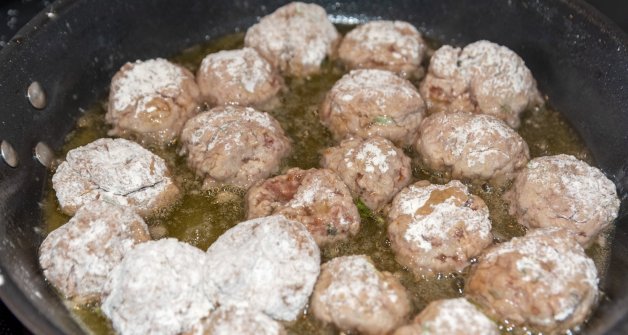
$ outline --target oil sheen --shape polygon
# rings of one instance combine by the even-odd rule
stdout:
[[[244,201],[245,190],[232,187],[223,187],[206,191],[200,189],[201,181],[187,168],[184,157],[178,156],[176,144],[166,148],[149,147],[150,150],[164,158],[185,194],[174,207],[147,220],[153,238],[173,237],[205,250],[224,232],[245,218]],[[327,60],[319,74],[304,78],[286,78],[286,91],[280,94],[281,104],[268,112],[276,118],[294,142],[293,154],[283,162],[282,172],[291,167],[310,168],[318,167],[321,150],[334,144],[329,133],[319,121],[317,111],[326,93],[341,76],[347,72],[340,64]],[[345,255],[364,254],[370,256],[379,270],[393,273],[407,289],[412,302],[412,317],[432,300],[463,296],[465,273],[429,278],[416,278],[396,262],[387,237],[385,220],[381,213],[373,213],[358,202],[362,223],[358,236],[322,248],[322,261]],[[565,153],[591,163],[590,155],[580,138],[561,115],[549,106],[525,111],[519,132],[529,145],[532,157]],[[525,234],[525,229],[508,214],[507,207],[501,196],[508,185],[499,188],[486,184],[467,183],[473,193],[483,198],[489,208],[496,242]],[[64,157],[69,150],[107,136],[108,127],[104,121],[107,101],[101,101],[90,108],[78,120],[75,130],[68,135],[65,145],[57,157]],[[235,33],[183,51],[170,59],[195,72],[204,56],[212,52],[242,47],[244,34]],[[111,324],[95,305],[83,306],[70,306],[76,318],[88,332],[95,334],[113,334]],[[339,334],[333,327],[320,324],[306,311],[294,322],[284,324],[289,334]],[[50,185],[43,205],[45,216],[45,231],[50,232],[68,221],[69,217],[60,212],[54,191]],[[428,180],[434,183],[446,183],[449,179],[447,175],[430,171],[421,165],[415,152],[410,148],[403,148],[412,159],[414,181]],[[605,273],[608,250],[604,243],[596,243],[586,251],[595,261],[601,276]],[[503,328],[504,333],[522,333],[526,330]],[[340,32],[346,32],[350,26],[338,26]],[[438,47],[438,42],[430,41],[430,47]]]

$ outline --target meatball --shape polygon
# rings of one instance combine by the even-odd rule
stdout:
[[[230,104],[250,106],[261,106],[269,102],[279,91],[283,85],[283,80],[273,67],[252,48],[243,48],[245,49],[222,51],[207,55],[202,61],[197,74],[197,82],[203,97],[207,102],[213,105],[225,105]]]
[[[479,115],[466,112],[455,112],[453,113],[439,113],[431,115],[424,120],[421,124],[415,147],[416,151],[420,153],[422,161],[428,168],[439,171],[450,172],[452,178],[459,179],[482,180],[488,180],[498,185],[514,178],[517,171],[524,167],[529,158],[529,147],[520,135],[501,121],[490,115]]]
[[[236,305],[223,306],[211,312],[209,316],[194,326],[192,330],[185,335],[231,335],[235,334],[242,335],[286,335],[286,331],[281,324],[262,313],[254,310],[244,305],[234,306]]]
[[[390,141],[378,136],[366,139],[353,138],[342,141],[339,146],[326,149],[323,153],[321,165],[334,171],[349,188],[354,197],[359,198],[366,206],[375,211],[382,209],[401,189],[409,184],[412,176],[410,159]]]
[[[520,124],[520,115],[526,108],[542,104],[543,100],[536,86],[536,82],[522,59],[515,53],[506,47],[487,41],[479,41],[470,44],[462,49],[446,45],[437,50],[431,58],[427,74],[420,86],[420,90],[430,112],[445,111],[459,111],[463,110],[492,115],[505,121],[510,127],[517,128]]]
[[[482,250],[492,243],[491,225],[488,208],[482,199],[469,193],[468,188],[456,179],[444,185],[431,184],[426,181],[420,181],[404,189],[394,198],[388,216],[388,236],[397,261],[402,265],[407,267],[418,276],[431,275],[442,273],[460,272],[469,264],[471,259],[480,254]]]
[[[109,132],[109,136],[132,136],[150,144],[166,145],[173,142],[177,139],[184,124],[189,118],[196,114],[200,95],[194,76],[191,72],[164,59],[159,58],[150,60],[127,63],[114,75],[111,84],[108,107],[105,120],[114,127]]]
[[[267,177],[278,170],[281,160],[291,152],[291,141],[285,134],[279,123],[270,115],[248,107],[230,106],[216,107],[189,120],[184,127],[181,137],[182,145],[181,154],[187,154],[187,164],[196,174],[204,179],[203,188],[209,188],[229,184],[248,189],[252,184]]]
[[[113,267],[119,263],[127,252],[136,244],[150,240],[148,229],[142,218],[132,208],[108,203],[103,201],[95,201],[86,206],[81,207],[71,219],[64,225],[51,232],[41,244],[39,259],[44,274],[48,281],[68,299],[79,304],[100,300],[103,292],[106,279]]]
[[[385,334],[394,329],[402,322],[410,310],[410,304],[405,289],[393,275],[387,272],[379,272],[367,256],[361,255],[357,256],[344,256],[335,258],[322,265],[321,274],[316,284],[310,305],[311,311],[316,318],[326,323],[332,323],[342,331],[355,331],[367,334]]]
[[[203,264],[206,256],[201,250],[172,238],[141,243],[127,253],[122,262],[113,269],[105,286],[106,295],[101,308],[103,312],[112,322],[113,327],[117,333],[128,335],[153,334],[178,334],[187,331],[210,311],[216,307],[216,299],[215,292],[204,291],[204,283]]]
[[[378,135],[388,139],[400,146],[411,145],[414,140],[416,130],[424,116],[425,104],[419,93],[410,82],[397,76],[392,72],[380,70],[354,70],[342,77],[327,94],[321,106],[319,115],[322,122],[331,132],[336,140],[341,140],[348,136],[366,138]]]
[[[244,39],[245,46],[254,48],[276,68],[285,75],[294,76],[306,76],[319,72],[321,64],[326,57],[333,55],[340,40],[340,36],[333,25],[329,20],[324,9],[318,5],[299,2],[293,2],[278,9],[273,13],[262,18],[259,22],[248,29]]]
[[[278,176],[257,184],[249,189],[246,198],[247,217],[250,219],[277,214],[283,215],[287,218],[302,223],[312,235],[317,244],[321,245],[343,239],[356,234],[360,227],[360,217],[347,186],[329,169],[316,169],[302,170],[298,168],[291,168],[286,174]]]
[[[610,226],[617,215],[620,204],[615,186],[600,170],[569,155],[559,155],[535,158],[518,174],[511,189],[504,196],[505,200],[510,203],[510,214],[516,217],[520,223],[530,228],[549,227],[560,227],[569,229],[576,233],[577,240],[584,246],[589,245],[601,231]]]
[[[339,46],[338,55],[342,62],[352,69],[361,68],[381,69],[394,72],[404,77],[414,76],[418,74],[427,47],[421,35],[413,25],[402,21],[371,21],[355,28],[346,35]]]
[[[531,231],[526,235],[498,245],[487,251],[472,268],[465,287],[467,296],[481,306],[487,314],[498,320],[505,320],[517,326],[529,326],[541,332],[550,334],[561,333],[583,322],[588,315],[598,295],[598,279],[595,264],[587,256],[570,231],[557,228],[544,228]]]
[[[435,335],[439,334],[458,335],[476,334],[489,335],[500,335],[499,327],[475,306],[463,298],[432,301],[420,314],[416,316],[411,324],[402,327],[396,330],[393,335]]]
[[[220,305],[247,302],[251,308],[261,311],[275,319],[289,321],[295,320],[306,305],[320,270],[320,253],[317,245],[312,236],[302,224],[288,219],[280,215],[276,215],[242,222],[230,229],[218,238],[208,249],[205,264],[208,292],[217,290]]]
[[[133,207],[141,216],[147,217],[171,205],[179,198],[180,192],[178,187],[173,183],[167,166],[163,159],[147,150],[138,144],[124,139],[102,138],[83,146],[69,151],[66,156],[66,160],[60,164],[52,178],[53,185],[62,211],[69,215],[73,215],[81,206],[92,201],[100,199],[113,203]]]

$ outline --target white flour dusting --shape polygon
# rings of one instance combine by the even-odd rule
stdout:
[[[478,114],[466,112],[441,112],[428,116],[421,125],[419,129],[420,134],[415,146],[427,166],[437,170],[451,171],[454,178],[506,180],[513,179],[516,172],[524,167],[529,158],[529,149],[526,143],[520,135],[501,120],[491,115]]]
[[[215,135],[206,143],[206,151],[210,150],[219,143],[226,142],[233,142],[238,144],[240,133],[226,133],[222,130],[233,129],[228,124],[235,123],[240,124],[244,121],[252,122],[264,128],[268,129],[272,132],[276,131],[279,127],[277,121],[275,120],[265,112],[261,112],[249,107],[223,106],[218,110],[212,111],[200,115],[195,118],[198,122],[202,123],[203,127],[198,127],[189,137],[188,142],[193,145],[198,145],[205,134],[212,133]],[[237,136],[235,140],[230,137]],[[244,130],[246,127],[238,127]]]
[[[397,63],[418,66],[423,58],[426,48],[420,33],[411,24],[401,21],[370,21],[351,30],[345,37],[340,47],[340,57],[350,62],[367,62],[381,63],[393,65]]]
[[[417,318],[420,327],[427,330],[423,335],[440,334],[473,334],[496,335],[500,333],[497,325],[486,316],[476,307],[464,298],[440,300],[430,303]],[[430,319],[425,317],[434,314]]]
[[[110,102],[113,102],[115,110],[123,110],[130,106],[135,105],[140,99],[148,97],[158,97],[162,95],[175,96],[180,92],[180,88],[181,82],[185,79],[185,75],[179,67],[162,58],[147,60],[130,63],[130,68],[114,81],[112,83],[112,91],[115,94],[110,98]]]
[[[431,239],[446,241],[451,230],[460,222],[464,222],[465,230],[476,232],[483,238],[487,238],[490,233],[491,225],[488,217],[489,211],[485,208],[478,210],[465,206],[464,199],[460,199],[453,193],[448,197],[437,202],[429,204],[428,214],[422,214],[420,209],[424,209],[434,191],[445,191],[455,189],[469,196],[468,188],[459,181],[454,180],[445,185],[432,184],[425,187],[419,187],[415,185],[408,186],[407,192],[400,193],[395,201],[400,204],[400,213],[410,216],[412,220],[404,236],[407,241],[417,244],[421,249],[428,251],[432,249]]]
[[[248,218],[256,218],[276,214],[283,215],[287,218],[299,222],[305,226],[319,245],[347,238],[350,235],[355,235],[360,228],[360,218],[359,213],[348,188],[333,171],[326,169],[312,169],[304,170],[297,168],[292,168],[284,174],[271,178],[250,188],[246,196],[247,212]]]
[[[207,251],[205,269],[207,285],[211,286],[210,290],[217,289],[220,304],[228,304],[242,302],[248,302],[251,307],[261,311],[278,320],[295,320],[307,303],[320,269],[320,252],[313,238],[304,226],[297,222],[289,220],[282,216],[276,215],[242,222],[225,232]]]
[[[154,208],[154,206],[167,206],[178,197],[179,191],[171,179],[165,161],[151,152],[134,142],[122,139],[101,138],[87,145],[70,150],[66,157],[66,161],[60,164],[52,179],[58,200],[65,212],[72,213],[85,203],[98,199],[123,205],[135,207],[142,216],[160,208]]]
[[[321,186],[321,179],[316,177],[310,178],[310,183],[306,185],[302,184],[300,186],[293,198],[287,205],[294,208],[308,206],[310,206],[314,203],[315,199],[318,201],[330,200],[333,196],[333,189]]]
[[[263,127],[274,130],[276,125],[276,121],[270,117],[267,113],[263,112],[259,112],[252,108],[246,108],[242,114],[241,117],[243,120],[257,123]],[[233,112],[234,108],[230,106],[225,108],[225,111],[222,113],[229,113]]]
[[[560,307],[553,316],[554,321],[562,321],[571,315],[580,305],[581,301],[573,299],[568,290],[576,281],[580,284],[585,284],[590,290],[597,291],[598,279],[596,267],[592,260],[586,256],[583,249],[572,240],[572,236],[556,234],[561,229],[549,228],[547,229],[537,229],[530,232],[524,237],[514,238],[510,241],[499,245],[483,256],[488,262],[497,262],[500,257],[511,255],[518,255],[518,259],[515,264],[516,269],[522,274],[521,280],[534,284],[539,295],[551,297]],[[552,320],[539,320],[543,323],[551,325]]]
[[[283,72],[294,75],[306,75],[317,71],[325,57],[333,53],[333,48],[340,36],[333,25],[329,20],[324,9],[318,5],[293,2],[278,9],[273,13],[262,18],[259,22],[248,29],[245,38],[245,46],[254,48],[267,59]]]
[[[103,201],[95,201],[86,206],[81,207],[68,223],[53,231],[47,236],[40,248],[40,262],[45,276],[66,298],[79,302],[98,301],[103,291],[104,284],[110,272],[122,259],[127,252],[136,244],[150,240],[148,229],[141,217],[131,208],[110,204]]]
[[[196,325],[189,335],[230,335],[245,334],[268,335],[286,335],[285,329],[280,323],[272,319],[263,313],[249,307],[247,303],[239,303],[237,304],[221,306],[215,310],[206,318],[200,323]]]
[[[481,78],[488,83],[481,86],[488,91],[479,92],[485,94],[508,96],[536,91],[536,84],[532,77],[530,72],[521,58],[511,50],[507,48],[488,41],[478,41],[468,45],[462,49],[446,45],[437,50],[433,56],[430,65],[430,71],[439,77],[462,82],[465,86],[469,87],[475,79]]]
[[[353,196],[360,199],[363,203],[374,211],[378,211],[384,206],[404,187],[410,183],[411,167],[410,159],[390,141],[382,137],[376,136],[363,139],[357,137],[345,139],[337,146],[324,150],[321,160],[321,166],[331,169],[338,175],[351,191]]]
[[[570,155],[543,156],[532,160],[527,165],[528,182],[550,189],[552,194],[559,194],[569,205],[569,219],[579,223],[585,223],[590,220],[594,220],[597,216],[601,217],[600,221],[606,224],[610,222],[616,217],[620,202],[618,198],[615,185],[598,169]],[[557,212],[557,216],[562,214]]]
[[[418,59],[422,45],[420,39],[416,36],[420,36],[418,31],[411,25],[406,22],[398,21],[372,21],[363,25],[361,29],[354,29],[348,35],[355,39],[364,41],[364,46],[370,50],[374,50],[380,45],[390,45],[397,46],[396,51],[400,53],[399,57],[407,57],[413,59]],[[411,35],[402,33],[403,29],[415,33]]]
[[[511,92],[514,94],[521,94],[528,90],[535,89],[529,84],[535,84],[534,81],[530,81],[531,75],[521,58],[511,50],[505,47],[486,41],[479,41],[468,45],[462,50],[459,60],[460,64],[459,70],[463,78],[470,82],[474,76],[480,75],[488,78],[488,84],[482,86],[488,89],[499,90],[505,90],[505,92],[494,92],[488,91],[482,93],[486,94],[501,95]]]
[[[509,126],[516,128],[520,125],[519,115],[526,107],[542,104],[543,100],[536,87],[536,82],[522,59],[510,49],[488,41],[478,41],[468,45],[462,49],[449,46],[444,46],[437,50],[432,57],[426,78],[421,85],[421,91],[431,107],[453,111],[465,110],[494,115],[507,122]]]
[[[227,105],[215,107],[188,120],[181,134],[180,140],[182,144],[179,153],[187,156],[187,165],[194,170],[197,176],[204,178],[203,189],[230,184],[247,189],[255,183],[278,171],[281,160],[291,151],[291,140],[286,136],[278,122],[270,115],[248,107]]]
[[[327,272],[331,279],[330,285],[323,290],[317,292],[318,298],[331,312],[339,311],[349,306],[359,314],[368,315],[376,315],[384,311],[388,302],[396,303],[397,301],[406,299],[404,292],[400,292],[394,289],[385,279],[366,256],[358,255],[360,256],[344,256],[335,258],[323,265],[322,272]],[[404,293],[404,297],[399,295]]]
[[[344,138],[351,137],[369,138],[375,136],[380,136],[388,139],[400,146],[410,145],[416,137],[416,130],[424,116],[425,104],[421,96],[414,85],[409,81],[389,71],[373,69],[352,70],[339,79],[327,94],[321,106],[319,116],[323,124],[329,129],[336,140],[340,141]]]
[[[259,56],[255,50],[250,48],[222,51],[211,54],[204,58],[200,66],[201,72],[206,73],[216,76],[225,81],[225,85],[231,85],[235,86],[240,85],[249,93],[254,93],[257,87],[267,81],[271,80],[273,76],[273,71],[269,63]]]
[[[134,335],[149,334],[179,334],[188,330],[210,311],[216,307],[215,291],[206,291],[203,286],[206,281],[203,268],[205,255],[201,250],[172,238],[168,238],[139,244],[125,256],[122,262],[111,272],[106,287],[107,295],[102,305],[102,312],[111,319],[114,328],[118,333]]]
[[[451,151],[454,160],[460,160],[463,156],[469,166],[481,165],[485,164],[488,157],[492,157],[505,155],[502,159],[508,159],[510,155],[506,150],[502,149],[503,143],[513,143],[518,144],[523,141],[520,136],[503,122],[491,116],[485,115],[477,115],[456,113],[456,114],[444,114],[442,123],[447,124],[449,119],[458,119],[458,123],[453,132],[441,132],[438,137],[445,145],[445,150]],[[511,145],[516,149],[522,145]]]
[[[335,95],[340,96],[340,100],[345,103],[349,103],[357,98],[371,100],[376,102],[376,106],[381,110],[386,110],[390,98],[412,100],[421,98],[418,92],[411,83],[401,78],[389,71],[373,69],[368,70],[353,70],[335,83],[332,89]],[[342,113],[343,108],[334,108],[332,112]]]
[[[379,147],[372,143],[366,142],[360,149],[355,158],[364,162],[365,170],[366,172],[371,173],[375,172],[375,168],[376,168],[383,173],[387,172],[389,167],[387,161],[388,157],[396,156],[396,151],[392,149],[384,153]]]

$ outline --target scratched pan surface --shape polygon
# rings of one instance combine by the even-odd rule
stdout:
[[[125,61],[172,55],[187,47],[247,27],[285,2],[279,1],[222,1],[164,0],[142,1],[110,0],[56,1],[51,8],[35,17],[0,53],[0,140],[11,145],[18,165],[12,168],[0,158],[0,297],[27,327],[36,334],[80,334],[81,330],[54,292],[48,288],[38,267],[37,250],[42,238],[40,229],[42,214],[39,204],[44,190],[47,171],[36,158],[37,144],[43,142],[54,150],[59,149],[82,109],[103,96],[112,75]],[[628,327],[628,218],[626,214],[628,177],[628,38],[614,26],[581,1],[551,0],[465,0],[409,1],[320,1],[335,21],[349,23],[375,18],[407,20],[429,36],[446,43],[461,45],[480,39],[488,39],[510,47],[523,57],[537,79],[541,90],[548,95],[552,105],[563,112],[588,145],[596,162],[616,182],[622,198],[622,207],[613,244],[608,274],[601,286],[607,295],[584,331],[588,334],[627,334]],[[42,110],[34,109],[26,97],[26,90],[33,81],[40,82],[47,96],[47,104]],[[6,145],[0,150],[8,159],[12,154]]]

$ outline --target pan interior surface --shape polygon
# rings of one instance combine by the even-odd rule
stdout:
[[[76,334],[82,331],[56,294],[46,283],[38,265],[38,248],[42,240],[40,202],[44,193],[47,170],[34,157],[35,146],[41,141],[56,151],[60,148],[83,110],[105,95],[110,78],[125,61],[172,55],[188,47],[213,38],[244,29],[285,2],[268,0],[263,3],[182,0],[175,3],[163,0],[142,2],[84,0],[80,1],[59,1],[24,28],[0,53],[0,139],[9,142],[16,151],[19,163],[15,169],[0,161],[0,297],[19,318],[36,334]],[[467,2],[451,0],[424,1],[348,2],[324,1],[320,3],[338,23],[354,23],[375,18],[407,20],[429,37],[454,45],[463,45],[479,39],[487,39],[509,47],[522,56],[538,81],[540,90],[548,95],[550,103],[563,113],[587,144],[597,165],[617,184],[622,200],[607,277],[601,286],[606,295],[585,329],[586,334],[624,334],[628,331],[628,231],[625,200],[628,186],[628,145],[624,131],[628,123],[628,42],[624,35],[580,2],[550,1],[481,1]],[[47,96],[47,106],[40,110],[30,106],[25,91],[34,80],[41,84]]]

